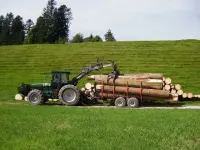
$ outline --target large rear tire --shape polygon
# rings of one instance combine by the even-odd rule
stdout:
[[[33,105],[39,105],[44,104],[44,99],[42,91],[41,91],[37,89],[34,89],[30,91],[27,96],[28,102]]]
[[[74,106],[78,104],[80,99],[80,93],[78,89],[73,85],[66,85],[64,86],[59,90],[58,97],[62,104],[69,106]]]

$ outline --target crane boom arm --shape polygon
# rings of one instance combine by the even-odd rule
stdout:
[[[118,69],[117,71],[117,65],[113,62],[115,61],[109,60],[107,60],[111,63],[107,64],[103,64],[102,62],[100,63],[97,59],[97,63],[98,64],[92,65],[81,70],[81,71],[77,76],[73,78],[71,82],[72,82],[73,85],[77,85],[78,81],[83,78],[91,72],[95,70],[98,70],[109,67],[113,67],[113,70],[112,75],[115,74],[113,75],[118,75],[119,73]]]

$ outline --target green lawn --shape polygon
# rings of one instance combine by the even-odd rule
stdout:
[[[172,41],[138,42],[91,43],[56,45],[34,45],[12,46],[0,46],[0,92],[1,100],[12,100],[16,92],[16,87],[23,82],[27,83],[44,82],[43,75],[44,72],[51,72],[51,70],[63,70],[72,72],[71,78],[78,74],[82,68],[96,61],[96,57],[103,57],[115,60],[121,73],[141,73],[145,72],[162,73],[167,77],[171,77],[174,83],[179,83],[182,85],[185,92],[192,92],[195,94],[200,94],[200,82],[199,78],[200,72],[200,41],[196,40],[186,40],[184,41]],[[110,68],[97,72],[92,72],[96,74],[103,73],[110,73],[111,69]],[[87,81],[85,79],[80,82],[79,87],[82,87]],[[46,82],[50,81],[50,76],[49,76]]]
[[[85,108],[71,107],[49,106],[45,106],[35,107],[27,105],[4,105],[0,105],[0,117],[1,115],[0,123],[1,127],[0,134],[0,149],[53,149],[120,149],[146,149],[159,150],[163,149],[170,150],[185,150],[189,149],[194,150],[198,150],[200,146],[200,121],[199,117],[200,113],[199,110],[165,110],[153,109],[149,110],[139,109],[126,109],[104,108]]]
[[[18,85],[23,82],[27,83],[46,82],[50,81],[50,76],[44,82],[43,73],[53,70],[57,70],[72,71],[71,78],[78,74],[82,68],[94,62],[97,56],[115,60],[122,74],[123,73],[141,73],[145,72],[162,73],[167,77],[171,77],[174,83],[181,83],[185,92],[191,92],[195,94],[200,94],[200,82],[199,78],[200,72],[200,41],[190,40],[186,41],[125,42],[107,43],[89,43],[77,44],[55,45],[34,45],[12,46],[0,46],[0,150],[9,149],[49,149],[92,149],[121,149],[174,150],[198,150],[200,146],[200,110],[178,110],[142,109],[134,109],[98,108],[76,107],[68,107],[56,105],[37,106],[36,107],[23,103],[7,104],[13,100]],[[199,105],[199,102],[180,102],[179,105]],[[109,73],[112,69],[106,69],[99,72],[94,72],[94,74],[105,73]],[[80,82],[79,87],[82,87],[87,81],[85,79]]]

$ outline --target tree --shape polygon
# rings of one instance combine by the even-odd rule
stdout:
[[[25,35],[24,29],[24,25],[23,22],[22,17],[18,16],[16,16],[13,21],[12,23],[11,30],[11,36],[10,41],[11,43],[9,44],[23,44]]]
[[[84,38],[84,42],[93,42],[93,38],[94,38],[92,34],[88,37]]]
[[[37,20],[37,22],[35,26],[33,26],[33,28],[29,31],[27,36],[25,40],[25,44],[38,44],[47,43],[46,32],[47,31],[46,28],[45,21],[43,17],[41,15]]]
[[[3,22],[2,31],[0,35],[0,44],[4,45],[11,44],[10,40],[11,42],[11,28],[13,20],[13,15],[12,13],[8,13],[5,18]]]
[[[115,41],[116,41],[116,40],[113,35],[113,34],[110,29],[109,29],[105,35],[104,34],[105,40],[106,42]]]
[[[92,34],[88,37],[84,38],[84,42],[102,42],[103,41],[100,36],[96,35],[97,36],[93,36]]]
[[[71,43],[80,43],[84,42],[84,39],[82,34],[80,33],[77,34],[72,38]]]
[[[55,25],[54,30],[55,28],[55,35],[56,41],[62,41],[60,42],[64,43],[69,41],[69,31],[70,21],[72,20],[72,16],[71,9],[66,7],[65,5],[61,5],[58,9],[58,10],[56,9],[54,13]]]
[[[29,18],[26,22],[25,29],[27,35],[29,31],[33,28],[34,24],[32,20],[30,19]]]
[[[2,14],[0,17],[0,36],[3,30],[1,29],[3,29],[4,17]]]
[[[101,37],[97,35],[93,38],[93,42],[102,42],[103,41]]]
[[[54,43],[55,41],[55,34],[54,36],[55,30],[54,26],[55,22],[54,17],[54,13],[56,9],[56,1],[54,0],[49,0],[47,4],[46,8],[44,8],[44,12],[42,16],[44,20],[44,23],[46,31],[46,39],[48,43]]]

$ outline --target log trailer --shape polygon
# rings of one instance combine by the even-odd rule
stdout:
[[[52,71],[52,79],[50,83],[23,84],[18,87],[18,91],[22,98],[27,97],[28,102],[33,105],[40,105],[45,103],[50,99],[57,99],[64,105],[70,106],[74,106],[79,104],[83,105],[94,104],[99,100],[108,100],[112,103],[117,107],[124,107],[126,106],[134,108],[139,107],[141,103],[145,100],[157,100],[178,101],[178,94],[171,91],[176,91],[176,89],[170,90],[165,90],[165,87],[172,86],[171,79],[165,79],[165,82],[162,74],[125,74],[120,74],[120,72],[117,68],[117,66],[114,61],[110,60],[103,60],[97,59],[97,63],[88,67],[82,69],[80,73],[71,80],[69,78],[70,72]],[[78,89],[77,86],[79,80],[80,80],[93,71],[102,69],[108,67],[112,67],[113,71],[108,75],[94,75],[88,76],[88,80],[95,80],[94,84],[88,83],[86,88]],[[179,87],[179,89],[177,88],[177,91],[181,91],[179,86],[173,86],[175,87]],[[177,92],[182,94],[183,92]]]
[[[117,107],[124,107],[126,106],[134,108],[138,107],[146,100],[165,100],[169,102],[170,101],[178,101],[178,95],[176,94],[172,94],[171,91],[163,89],[163,75],[161,74],[140,74],[126,75],[120,74],[115,78],[111,78],[110,79],[108,75],[94,75],[88,76],[89,81],[90,80],[95,80],[95,82],[93,86],[90,82],[86,84],[82,91],[86,97],[87,101],[85,102],[88,102],[88,100],[108,100]]]

